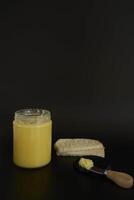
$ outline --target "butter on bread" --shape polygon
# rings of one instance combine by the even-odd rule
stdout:
[[[61,139],[57,140],[55,144],[54,145],[54,149],[56,150],[56,154],[60,156],[80,156],[93,155],[103,157],[105,157],[105,152],[103,144],[100,141],[92,139],[76,138],[69,138],[65,139]]]

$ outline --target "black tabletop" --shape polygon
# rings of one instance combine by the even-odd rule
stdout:
[[[124,199],[134,199],[134,189],[123,189],[117,186],[113,183],[105,178],[98,176],[92,176],[81,174],[76,171],[73,166],[74,161],[78,158],[74,157],[57,157],[53,149],[52,160],[50,164],[44,167],[36,169],[23,169],[18,167],[13,164],[12,159],[12,133],[10,136],[1,138],[2,144],[2,153],[0,165],[0,181],[1,185],[0,190],[0,196],[3,196],[3,199],[34,200],[44,200],[61,199],[80,199],[84,198],[105,199],[115,199],[119,198],[123,200]],[[123,171],[134,175],[134,165],[132,157],[133,147],[133,140],[125,139],[120,139],[115,137],[111,138],[103,137],[98,135],[78,133],[77,137],[92,138],[97,138],[103,142],[105,146],[106,154],[106,158],[113,170]],[[53,133],[53,144],[59,136],[60,138],[60,134]],[[76,137],[74,134],[70,134],[69,137]],[[62,136],[67,137],[68,134],[62,134]]]

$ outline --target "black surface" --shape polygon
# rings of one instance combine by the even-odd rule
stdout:
[[[2,197],[2,199],[34,200],[55,199],[80,199],[84,197],[88,197],[96,199],[100,198],[107,199],[118,199],[118,198],[123,200],[128,199],[133,199],[134,195],[134,188],[126,190],[121,188],[117,186],[113,183],[106,179],[99,176],[87,176],[77,172],[74,168],[74,165],[73,165],[77,158],[73,157],[56,157],[54,150],[53,153],[52,162],[48,166],[38,169],[22,169],[14,165],[12,161],[12,143],[11,145],[12,137],[10,133],[8,140],[3,138],[1,141],[3,146],[1,150],[0,165],[0,183],[1,185],[0,190],[0,194]],[[101,136],[100,138],[106,147],[107,160],[110,165],[114,170],[123,171],[129,173],[134,176],[133,147],[133,141],[129,141],[129,143],[124,140],[121,141]],[[76,135],[79,137],[91,138],[91,134],[83,134],[85,133]],[[53,139],[53,143],[61,134],[55,133]],[[65,133],[61,135],[67,138],[68,134]],[[92,138],[96,138],[95,136]]]
[[[35,170],[26,170],[18,168],[12,164],[12,124],[14,112],[18,109],[29,107],[42,107],[51,110],[53,122],[53,140],[63,137],[81,137],[96,138],[100,140],[105,144],[107,153],[111,161],[110,162],[114,168],[134,175],[134,164],[132,159],[134,151],[134,85],[134,60],[133,56],[134,52],[134,24],[133,4],[125,1],[110,0],[106,1],[95,0],[76,2],[70,1],[59,3],[45,2],[41,3],[37,1],[24,1],[17,3],[14,1],[1,1],[0,4],[0,186],[0,198],[3,199],[31,200],[36,199],[83,199],[83,197],[98,199],[134,199],[134,190],[124,190],[119,188],[111,182],[98,179],[91,179],[74,172],[72,165],[74,158],[58,158],[54,156],[51,164],[41,169]]]

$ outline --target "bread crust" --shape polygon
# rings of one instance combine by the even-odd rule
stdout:
[[[92,139],[79,138],[73,139],[75,138],[69,138],[65,139],[61,139],[57,140],[55,144],[54,145],[55,151],[56,149],[56,154],[59,156],[79,156],[94,155],[102,157],[105,157],[105,149],[103,145],[100,141]]]

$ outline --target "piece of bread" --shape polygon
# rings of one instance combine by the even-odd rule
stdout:
[[[105,152],[103,144],[100,141],[92,139],[82,139],[84,138],[76,139],[72,139],[68,138],[70,139],[61,139],[57,140],[55,144],[54,145],[55,151],[56,149],[56,154],[59,156],[82,156],[93,155],[103,157],[105,157]]]

